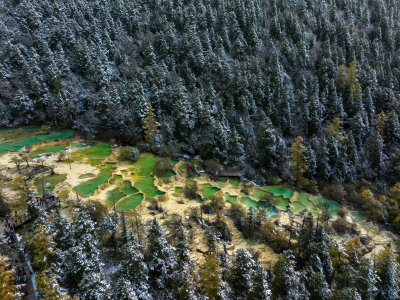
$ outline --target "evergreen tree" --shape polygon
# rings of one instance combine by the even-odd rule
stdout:
[[[273,276],[271,284],[272,296],[276,298],[289,299],[301,299],[306,296],[304,284],[302,283],[299,272],[295,270],[295,263],[292,255],[288,252],[281,256],[275,264],[272,271],[273,272]]]
[[[132,287],[129,281],[123,278],[119,278],[114,287],[113,299],[120,300],[136,300],[138,299],[136,295],[135,291]]]
[[[211,299],[218,299],[221,295],[221,274],[219,265],[218,260],[215,253],[211,252],[206,258],[203,264],[200,269],[200,276],[203,291],[205,296]]]
[[[157,296],[165,298],[172,297],[176,291],[172,290],[173,283],[176,277],[175,269],[177,263],[175,254],[167,240],[166,241],[164,230],[156,219],[154,219],[149,223],[148,240],[146,250],[148,269],[149,269],[150,285]]]
[[[386,249],[378,256],[375,267],[379,280],[377,287],[378,291],[377,299],[397,299],[400,294],[400,285],[398,274],[398,265],[393,259],[393,255],[390,249]]]
[[[229,137],[228,143],[228,147],[227,152],[228,162],[235,165],[239,164],[241,162],[244,151],[244,149],[242,143],[241,143],[239,135],[236,129],[237,128],[233,128]]]
[[[298,136],[295,141],[290,148],[291,155],[291,159],[290,164],[292,171],[292,173],[298,184],[299,183],[300,183],[303,178],[304,173],[307,171],[307,167],[306,160],[304,154],[306,150],[305,146],[302,143],[303,139],[299,136]]]
[[[148,267],[144,261],[144,257],[138,244],[136,243],[134,238],[130,238],[127,243],[123,246],[121,250],[121,254],[122,276],[132,284],[132,287],[136,294],[139,300],[147,300],[152,298],[149,292],[148,275]],[[121,284],[125,284],[123,281]]]
[[[377,173],[378,174],[383,174],[385,155],[384,157],[383,149],[384,145],[383,140],[379,132],[375,131],[371,133],[371,134],[367,141],[367,149],[371,166]]]
[[[151,104],[148,104],[146,114],[145,112],[144,124],[145,136],[145,140],[150,146],[152,149],[156,145],[157,139],[156,141],[158,123],[155,121],[154,117],[154,113]]]

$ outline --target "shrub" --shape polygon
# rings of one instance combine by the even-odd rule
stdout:
[[[122,161],[126,161],[135,162],[139,158],[140,154],[138,150],[136,148],[132,147],[124,147],[119,151],[118,160]]]
[[[323,188],[323,189],[321,192],[324,197],[334,200],[339,203],[343,203],[344,198],[346,195],[346,193],[343,188],[340,184],[333,184]]]
[[[183,191],[183,192],[185,196],[186,197],[190,199],[195,199],[197,197],[198,191],[198,187],[196,182],[191,182],[193,183],[187,183]]]
[[[332,226],[337,233],[340,234],[357,234],[356,225],[347,221],[343,218],[338,217],[332,224]]]
[[[154,175],[160,177],[164,176],[167,172],[171,170],[174,166],[170,158],[158,158],[156,161],[155,166],[153,172]]]
[[[347,214],[348,212],[346,208],[344,207],[339,207],[337,211],[337,215],[342,218],[344,218]]]
[[[196,170],[194,165],[189,161],[185,161],[184,166],[184,167],[186,170],[186,176],[188,177],[192,177],[196,174]]]

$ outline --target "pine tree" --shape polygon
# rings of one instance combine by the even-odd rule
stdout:
[[[299,272],[295,270],[295,263],[293,257],[290,253],[284,253],[278,260],[275,264],[272,271],[273,272],[273,276],[271,284],[272,296],[273,298],[292,299],[301,299],[306,296],[305,288],[301,280]]]
[[[291,157],[290,166],[294,177],[299,184],[302,179],[303,179],[303,175],[307,170],[306,160],[304,154],[305,150],[306,152],[306,148],[303,144],[303,139],[299,136],[298,136],[295,141],[289,149],[291,153]]]
[[[271,121],[267,117],[260,125],[259,131],[257,137],[257,144],[259,151],[262,155],[265,162],[265,167],[270,167],[275,153],[277,142],[277,138]]]
[[[343,289],[338,291],[334,297],[333,299],[338,300],[362,300],[361,296],[357,291],[355,288],[345,288]]]
[[[72,298],[61,288],[56,279],[54,275],[49,276],[44,273],[39,273],[36,274],[36,276],[37,288],[41,299],[58,300],[56,299],[64,300],[68,300]]]
[[[269,288],[268,277],[267,273],[264,268],[263,268],[259,262],[256,262],[256,267],[255,265],[254,273],[252,279],[252,284],[247,296],[247,299],[252,300],[269,300],[271,296],[271,291]]]
[[[377,299],[388,299],[392,300],[400,298],[400,287],[399,272],[399,268],[398,264],[394,261],[392,252],[390,248],[387,248],[380,253],[376,260],[375,267],[377,274],[380,279],[377,286],[378,292]]]
[[[227,154],[228,160],[229,163],[235,165],[239,164],[241,162],[243,154],[244,154],[244,149],[242,144],[240,140],[240,137],[236,129],[237,128],[233,128],[229,137],[228,144]]]
[[[150,227],[148,231],[148,240],[146,250],[150,281],[151,286],[155,292],[159,297],[173,297],[175,291],[172,288],[173,283],[176,276],[175,271],[176,265],[177,263],[175,254],[172,249],[171,245],[166,241],[164,230],[156,219],[153,219],[149,225]]]
[[[129,281],[123,278],[119,278],[114,287],[113,299],[118,300],[136,300],[138,299],[136,295],[135,291]]]
[[[232,264],[230,275],[231,276],[230,283],[233,290],[237,298],[245,298],[252,284],[251,280],[253,275],[253,272],[255,267],[255,263],[250,254],[247,250],[243,249],[238,249],[235,255],[235,258]]]
[[[384,161],[385,157],[383,151],[384,144],[381,136],[378,131],[373,131],[367,141],[366,145],[369,157],[369,159],[371,166],[377,173],[378,174],[383,174],[384,168]]]
[[[79,288],[82,299],[105,300],[112,300],[111,293],[111,287],[104,277],[100,272],[89,271],[83,276],[82,280],[79,284]]]
[[[388,140],[394,142],[398,142],[400,139],[400,125],[397,113],[393,110],[391,110],[387,116],[386,119],[385,125],[385,129],[384,133]]]
[[[154,113],[151,104],[148,104],[146,113],[145,114],[144,123],[145,137],[145,141],[149,144],[151,148],[154,148],[156,144],[157,140],[157,131],[158,124],[155,120],[154,117]]]
[[[382,110],[378,116],[378,117],[375,123],[375,126],[377,130],[383,139],[385,139],[385,135],[386,119],[386,115],[384,111]]]
[[[132,236],[128,241],[121,249],[121,254],[122,276],[131,283],[137,295],[138,299],[143,300],[151,299],[151,296],[149,292],[148,275],[148,267],[144,261],[144,257],[139,246],[135,240]]]
[[[206,258],[200,269],[201,282],[204,294],[204,295],[210,299],[218,299],[221,294],[221,273],[218,261],[216,254],[212,251]]]
[[[338,141],[342,141],[343,137],[343,132],[342,121],[337,117],[335,118],[334,118],[330,124],[326,129],[327,135],[328,133],[328,138],[333,137]]]

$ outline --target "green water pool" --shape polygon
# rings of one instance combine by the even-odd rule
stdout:
[[[137,190],[134,186],[133,187],[130,181],[124,181],[121,186],[120,190],[127,195],[129,195],[134,194],[138,192],[138,188]]]
[[[250,208],[251,207],[256,207],[260,204],[258,202],[248,197],[241,197],[240,200],[241,203]]]
[[[274,197],[275,207],[280,210],[285,211],[287,210],[287,206],[289,205],[289,199],[284,198],[282,195],[280,196]]]
[[[92,173],[86,173],[81,175],[80,174],[79,178],[82,179],[95,177],[96,176]]]
[[[328,205],[329,207],[329,212],[330,212],[332,216],[337,216],[337,211],[339,207],[339,204],[333,200],[328,199],[324,198],[315,198],[314,203],[318,206]]]
[[[43,141],[64,140],[68,139],[74,135],[74,130],[56,130],[58,131],[53,131],[47,134],[45,133],[34,133],[29,135],[19,136],[15,138],[0,141],[0,155],[12,151],[17,151],[26,146],[30,146]]]
[[[133,209],[140,205],[144,198],[143,194],[142,193],[138,193],[126,197],[119,201],[116,206],[119,209],[126,211]]]
[[[94,178],[80,184],[73,189],[80,194],[82,196],[88,196],[92,194],[97,190],[99,186],[108,182],[112,175],[112,173],[115,169],[115,166],[108,164],[107,165],[101,168],[99,174]]]
[[[68,147],[68,143],[61,143],[63,144],[59,144],[45,145],[40,147],[32,151],[30,156],[34,158],[38,157],[40,154],[47,153],[56,153],[62,150],[64,150]]]
[[[217,192],[221,190],[220,188],[211,186],[211,184],[207,184],[209,183],[201,185],[202,189],[203,197],[207,199],[209,199]]]
[[[107,192],[107,197],[106,199],[107,203],[112,204],[116,203],[123,198],[126,197],[126,194],[122,192],[117,188],[116,188],[112,190]]]
[[[96,142],[96,143],[92,145],[87,148],[81,149],[73,152],[72,155],[88,157],[106,157],[111,155],[112,151],[110,145],[107,143],[100,142]]]
[[[114,174],[116,175],[113,175],[109,182],[110,184],[114,184],[121,179],[122,179],[122,175]]]
[[[274,216],[278,214],[279,214],[279,212],[276,208],[275,206],[268,206],[266,213],[266,218],[269,219]]]
[[[230,184],[231,184],[236,187],[239,186],[240,182],[241,181],[237,178],[229,178],[229,180]]]
[[[238,196],[228,194],[227,192],[225,195],[225,200],[233,204],[234,203],[236,203]]]
[[[57,184],[64,182],[67,177],[67,175],[65,174],[53,174],[55,175],[51,175],[36,179],[34,182],[34,184],[38,192],[41,193],[46,192],[43,190],[43,186],[44,186],[46,190],[46,186],[49,186],[51,191],[52,190],[53,190]]]

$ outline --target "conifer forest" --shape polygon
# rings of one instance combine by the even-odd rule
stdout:
[[[400,1],[393,0],[0,0],[0,300],[26,299],[49,300],[231,300],[397,300],[400,296]]]

